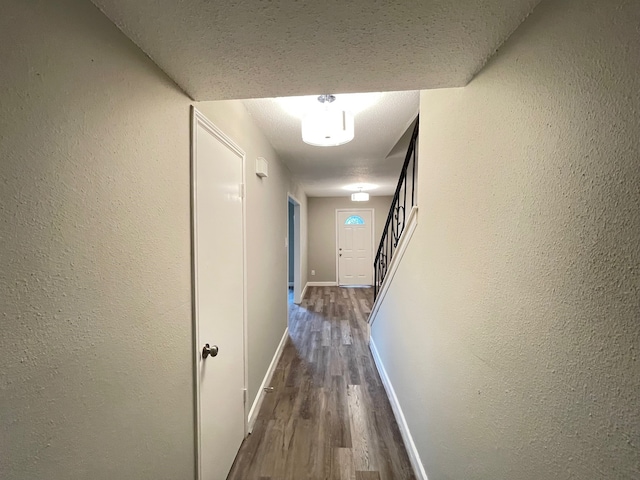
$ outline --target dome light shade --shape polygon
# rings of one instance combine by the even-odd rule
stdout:
[[[354,201],[368,201],[369,199],[369,193],[360,191],[360,192],[353,193],[351,196],[351,200]]]
[[[354,116],[349,112],[341,110],[320,110],[309,114],[302,119],[302,138],[305,143],[316,146],[336,146],[348,143],[354,138]]]
[[[323,106],[323,108],[308,113],[302,120],[301,124],[302,138],[305,143],[315,146],[337,146],[350,142],[354,137],[354,117],[351,112],[331,107],[331,103],[335,100],[335,96],[328,94],[318,96],[318,100]]]

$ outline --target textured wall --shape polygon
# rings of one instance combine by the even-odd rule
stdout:
[[[0,478],[7,480],[40,479],[59,480],[82,479],[192,479],[194,474],[191,337],[189,207],[189,99],[89,2],[79,0],[33,1],[3,1],[0,19],[0,332]]]
[[[336,282],[336,209],[374,208],[374,257],[376,252],[388,214],[391,203],[392,197],[388,196],[370,197],[369,202],[352,202],[349,196],[343,197],[309,197],[308,202],[309,241],[308,254],[308,280],[312,282]],[[311,276],[311,269],[316,271],[316,276]]]
[[[640,213],[640,78],[638,74],[640,9],[636,1],[557,0],[544,2],[513,36],[483,72],[466,88],[423,92],[421,109],[419,225],[372,331],[399,398],[430,480],[640,479]]]
[[[198,102],[197,108],[244,150],[246,157],[246,218],[247,228],[248,340],[249,407],[251,406],[287,325],[287,249],[285,245],[287,234],[288,199],[287,194],[290,190],[290,173],[278,159],[267,139],[255,125],[241,101]],[[255,175],[255,160],[259,155],[269,161],[269,176],[263,179]]]

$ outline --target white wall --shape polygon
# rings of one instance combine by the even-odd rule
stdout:
[[[403,409],[429,479],[640,479],[640,369],[638,351],[640,344],[640,93],[638,24],[640,20],[639,2],[582,0],[544,1],[467,88],[423,92],[421,102],[419,225],[371,332]]]
[[[247,262],[248,302],[247,310],[248,320],[248,371],[249,381],[248,390],[249,406],[253,403],[259,388],[287,325],[287,292],[288,284],[287,259],[288,251],[286,247],[288,207],[288,193],[293,193],[301,203],[301,228],[306,229],[306,195],[295,185],[287,168],[281,163],[269,142],[253,121],[241,101],[199,102],[196,107],[245,151],[246,157]],[[269,162],[269,176],[263,179],[255,175],[255,159],[260,156]],[[306,258],[306,238],[303,237],[301,257]]]
[[[0,475],[3,480],[43,479],[168,480],[194,478],[192,337],[190,292],[189,99],[133,44],[88,1],[22,1],[3,1],[0,25]]]

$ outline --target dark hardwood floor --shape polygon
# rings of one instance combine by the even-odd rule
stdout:
[[[367,345],[366,322],[372,303],[372,290],[331,287],[310,287],[301,305],[290,304],[289,323],[290,335],[272,380],[273,392],[266,395],[253,432],[243,443],[227,480],[330,480],[406,480],[415,478],[387,397]]]

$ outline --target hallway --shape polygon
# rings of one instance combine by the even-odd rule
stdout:
[[[415,479],[389,403],[366,342],[366,320],[372,304],[372,290],[334,287],[310,287],[302,303],[290,305],[289,322],[290,335],[271,383],[275,390],[266,396],[252,434],[244,441],[228,479],[233,480],[291,480],[314,479],[359,480],[398,480]]]

